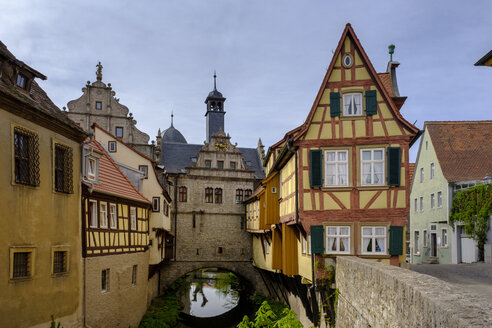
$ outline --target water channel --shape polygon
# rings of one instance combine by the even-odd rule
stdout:
[[[178,327],[182,328],[191,327],[202,327],[225,328],[235,327],[242,319],[244,315],[251,315],[254,311],[254,307],[249,300],[248,289],[246,283],[233,273],[217,269],[205,269],[194,271],[186,276],[183,286],[184,291],[181,297],[184,307],[180,316],[181,320]]]

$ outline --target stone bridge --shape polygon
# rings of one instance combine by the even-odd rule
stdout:
[[[162,264],[160,270],[160,295],[167,289],[179,278],[186,274],[198,269],[215,268],[227,270],[235,274],[242,279],[252,293],[259,292],[268,295],[268,291],[265,285],[265,282],[259,270],[253,266],[251,261],[170,261]]]

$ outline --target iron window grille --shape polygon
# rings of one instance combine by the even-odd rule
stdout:
[[[39,153],[39,139],[36,133],[20,127],[14,127],[14,174],[16,183],[34,186],[39,186],[40,182]]]
[[[59,192],[68,193],[73,193],[73,152],[70,147],[59,144],[55,144],[55,166],[54,164],[55,170],[54,174],[55,176],[55,191]]]
[[[53,272],[54,274],[67,272],[67,252],[65,251],[55,251],[53,256]]]
[[[16,252],[15,254],[14,252],[13,263],[13,278],[20,278],[29,277],[30,275],[29,260],[30,262],[30,252]]]

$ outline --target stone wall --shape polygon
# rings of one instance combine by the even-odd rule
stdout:
[[[86,273],[85,277],[86,307],[86,322],[87,326],[92,328],[103,327],[137,327],[147,308],[148,282],[148,252],[138,252],[136,253],[90,257],[85,259],[85,267]],[[101,289],[101,271],[109,268],[110,272],[108,290],[104,292]],[[132,285],[132,271],[133,265],[137,265],[136,285]]]
[[[339,291],[337,315],[337,327],[441,327],[445,328],[464,327],[492,327],[492,304],[479,295],[460,290],[454,286],[436,278],[393,266],[354,257],[337,257],[336,284]]]

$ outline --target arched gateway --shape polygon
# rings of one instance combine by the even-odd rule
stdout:
[[[216,88],[214,74],[214,89],[206,97],[206,139],[204,144],[188,144],[183,135],[174,127],[174,123],[157,138],[157,146],[160,151],[161,164],[165,167],[170,183],[170,193],[173,199],[171,223],[174,236],[174,260],[162,264],[160,268],[160,283],[161,291],[169,286],[178,278],[191,271],[202,268],[222,268],[233,272],[249,280],[256,289],[264,292],[265,288],[260,274],[252,265],[252,239],[246,229],[245,208],[242,201],[250,195],[264,175],[261,159],[263,155],[261,145],[257,148],[240,148],[230,142],[230,136],[224,132],[224,103],[226,99]]]

